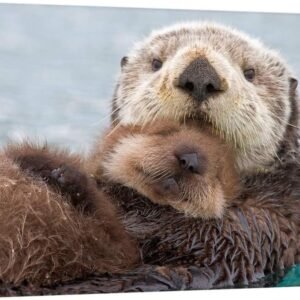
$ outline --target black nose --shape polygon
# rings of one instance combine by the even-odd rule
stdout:
[[[199,161],[198,157],[196,153],[189,153],[185,154],[182,154],[178,156],[178,158],[180,165],[182,169],[187,170],[193,173],[199,173]]]
[[[206,100],[210,96],[216,93],[221,91],[221,81],[215,69],[211,66],[207,59],[203,58],[198,58],[191,63],[183,72],[179,77],[179,80],[177,86],[185,91],[189,94],[196,100],[200,102]]]

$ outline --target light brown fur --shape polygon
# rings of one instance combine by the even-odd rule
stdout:
[[[159,122],[155,125],[151,124],[143,127],[121,126],[106,135],[96,148],[96,152],[90,158],[89,172],[93,173],[97,179],[105,177],[111,181],[119,183],[134,189],[154,202],[163,205],[169,205],[188,216],[205,218],[219,218],[223,216],[224,210],[228,204],[238,193],[239,185],[232,155],[232,151],[218,139],[205,131],[201,132],[196,128],[189,126],[179,126],[172,122]],[[200,174],[195,174],[181,169],[178,155],[184,153],[196,153],[199,160]],[[178,183],[178,191],[162,191],[161,185],[170,178]]]

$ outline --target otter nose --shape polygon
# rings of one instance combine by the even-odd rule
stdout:
[[[218,92],[222,91],[221,82],[220,78],[215,70],[208,61],[207,59],[203,58],[198,58],[190,63],[188,66],[179,77],[177,86],[192,96],[196,100],[200,102],[204,101],[210,96]]]
[[[185,154],[181,154],[178,158],[180,165],[182,169],[187,170],[193,173],[199,173],[199,162],[198,157],[196,153],[187,153]]]

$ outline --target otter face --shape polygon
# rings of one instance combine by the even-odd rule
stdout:
[[[191,23],[172,27],[154,33],[147,39],[136,47],[122,63],[122,69],[114,101],[114,106],[113,120],[122,124],[141,124],[159,119],[170,119],[182,123],[191,119],[207,125],[230,145],[234,146],[236,154],[236,164],[240,170],[252,171],[266,166],[272,162],[276,156],[279,145],[282,140],[291,115],[291,104],[289,99],[290,79],[291,74],[286,65],[276,53],[263,47],[259,42],[237,31],[219,25],[211,24]]]
[[[102,165],[104,172],[109,179],[135,189],[155,203],[163,205],[169,205],[190,217],[213,218],[218,218],[222,216],[225,208],[230,200],[235,196],[238,188],[238,182],[232,158],[228,149],[219,139],[190,128],[181,128],[174,126],[163,124],[133,130],[129,127],[120,127],[114,130],[105,138],[104,143],[112,145],[106,149]],[[113,145],[110,144],[113,139]]]

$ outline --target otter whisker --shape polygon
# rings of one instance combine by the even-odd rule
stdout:
[[[160,113],[160,111],[158,107],[154,113],[153,112],[153,117],[151,121],[151,124],[153,124],[157,119]]]
[[[111,111],[106,115],[99,120],[93,123],[92,122],[92,126],[97,126],[102,124],[105,120],[110,119],[112,123],[116,121],[112,119],[111,120],[112,115],[119,110],[124,108],[125,107],[125,103],[122,103],[122,104],[118,106],[118,107]]]
[[[113,128],[107,135],[108,136],[112,135],[120,126],[122,126],[121,122],[118,122],[117,125],[116,124]]]

